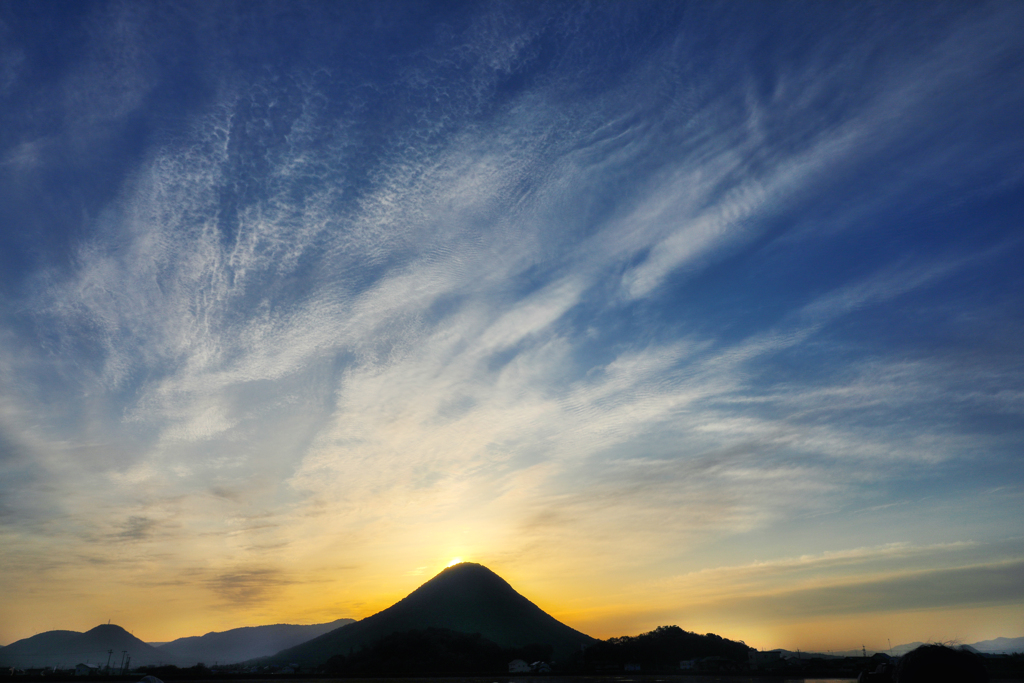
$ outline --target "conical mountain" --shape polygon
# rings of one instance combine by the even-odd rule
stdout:
[[[519,647],[536,643],[553,646],[555,659],[562,659],[594,639],[561,623],[514,590],[507,582],[484,566],[472,563],[462,563],[446,569],[398,603],[370,617],[337,629],[305,643],[278,653],[272,660],[318,666],[334,655],[347,655],[394,633],[431,628],[440,628],[468,634],[479,633],[483,637],[503,647]]]
[[[117,625],[106,624],[98,626],[84,633],[69,631],[50,631],[17,641],[0,650],[0,665],[22,668],[72,668],[80,662],[95,666],[107,665],[108,660],[112,668],[120,667],[124,651],[131,657],[131,666],[166,663],[179,664],[177,658],[147,644]]]

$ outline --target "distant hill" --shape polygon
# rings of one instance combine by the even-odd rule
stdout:
[[[461,563],[443,571],[398,603],[370,617],[332,631],[310,641],[276,654],[270,661],[308,665],[321,665],[334,655],[347,656],[392,634],[418,630],[442,629],[465,634],[477,634],[503,648],[514,648],[536,643],[552,646],[555,659],[567,657],[584,645],[594,643],[594,639],[559,622],[514,590],[508,583],[481,564]]]
[[[0,665],[21,668],[43,668],[47,667],[72,668],[81,663],[104,666],[109,660],[112,667],[120,666],[124,650],[131,658],[131,666],[163,664],[182,664],[176,657],[151,646],[132,635],[120,626],[107,624],[98,626],[84,633],[72,631],[48,631],[13,643],[0,649]]]
[[[272,655],[284,649],[295,646],[340,627],[353,623],[354,619],[339,619],[332,622],[312,625],[281,624],[238,628],[222,632],[211,632],[202,636],[186,637],[159,645],[158,649],[183,662],[188,667],[202,662],[207,665],[235,663]]]

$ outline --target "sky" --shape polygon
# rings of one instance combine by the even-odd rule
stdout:
[[[458,558],[485,564],[557,619],[598,638],[635,634],[670,624],[767,648],[845,649],[930,640],[970,642],[1024,632],[1024,4],[811,2],[16,2],[0,1],[0,645],[51,629],[85,630],[109,620],[152,642],[249,625],[363,618],[395,602]]]

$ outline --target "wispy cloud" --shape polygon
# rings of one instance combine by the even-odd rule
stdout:
[[[721,606],[725,609],[733,608],[748,614],[772,615],[777,618],[828,615],[846,615],[864,612],[897,612],[911,610],[931,610],[969,605],[978,606],[1018,602],[1024,598],[1024,562],[1019,560],[951,569],[927,570],[838,585],[831,585],[751,598],[725,600]]]
[[[286,576],[279,570],[268,568],[241,568],[237,570],[219,574],[207,580],[207,586],[228,603],[245,605],[270,599],[273,592],[290,583]]]
[[[148,539],[152,534],[153,530],[156,525],[154,520],[141,516],[131,516],[124,524],[121,531],[116,535],[116,539],[130,541]]]

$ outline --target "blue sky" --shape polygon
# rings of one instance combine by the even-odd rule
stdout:
[[[0,643],[52,628],[86,629],[108,617],[152,641],[251,624],[358,618],[391,604],[456,557],[485,563],[558,618],[597,637],[628,634],[670,623],[767,647],[842,648],[929,639],[977,639],[1024,634],[1023,610],[1024,214],[1024,9],[1017,3],[208,3],[0,3],[0,464],[0,586],[11,599]]]

